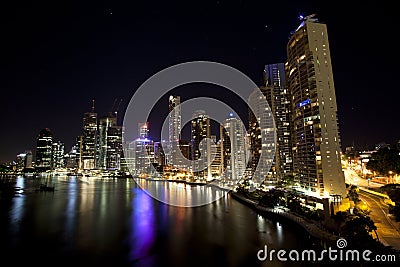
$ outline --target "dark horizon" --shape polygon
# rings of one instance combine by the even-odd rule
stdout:
[[[238,1],[206,1],[191,3],[177,1],[144,3],[127,3],[118,1],[88,2],[83,3],[76,1],[7,3],[3,24],[5,30],[3,38],[6,48],[2,50],[2,74],[0,106],[3,112],[5,129],[0,136],[0,162],[9,162],[26,149],[34,150],[37,134],[44,128],[50,128],[57,140],[63,141],[67,152],[81,133],[83,113],[91,110],[92,99],[96,99],[96,110],[100,118],[109,112],[115,99],[123,99],[118,115],[122,119],[125,108],[136,89],[147,79],[164,68],[187,61],[204,60],[220,62],[236,68],[246,74],[257,84],[262,85],[262,72],[266,64],[280,63],[286,61],[286,44],[291,31],[295,30],[299,24],[298,15],[316,13],[321,21],[327,24],[338,108],[339,129],[342,142],[342,149],[353,144],[358,148],[370,147],[379,142],[396,143],[400,138],[400,127],[396,119],[396,94],[391,77],[395,77],[395,43],[391,38],[396,29],[395,8],[390,4],[368,2],[339,5],[335,2],[305,1],[301,4],[282,1],[278,3]],[[165,108],[159,113],[166,115],[169,107],[163,99],[159,104]],[[247,118],[246,110],[238,104],[242,118]],[[188,93],[186,97],[193,97],[200,92]],[[151,135],[154,139],[158,136],[151,127]],[[208,92],[205,86],[201,93]]]

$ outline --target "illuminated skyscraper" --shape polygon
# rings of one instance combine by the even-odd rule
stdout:
[[[250,150],[249,167],[251,175],[257,181],[263,182],[267,186],[276,186],[278,182],[274,162],[275,155],[271,152],[275,151],[275,147],[276,141],[274,135],[270,133],[276,131],[270,106],[266,100],[271,98],[270,93],[272,92],[263,86],[255,90],[250,94],[248,102],[255,110],[257,117],[249,110],[249,130]],[[259,127],[264,124],[263,128]]]
[[[234,181],[238,181],[244,178],[243,176],[245,171],[246,165],[246,146],[245,142],[246,136],[246,130],[242,124],[241,120],[234,117],[233,113],[231,113],[229,118],[224,121],[224,127],[229,137],[230,143],[230,155],[226,155],[228,163],[227,170],[227,178]]]
[[[97,165],[99,169],[118,170],[121,168],[122,148],[122,133],[123,131],[122,127],[117,125],[117,118],[115,115],[100,118],[99,131],[99,152],[98,163]]]
[[[344,175],[341,168],[340,151],[340,143],[338,127],[336,98],[327,31],[327,26],[319,21],[312,15],[301,19],[301,24],[292,35],[287,45],[287,60],[286,67],[288,88],[292,97],[293,144],[294,148],[294,172],[301,187],[305,190],[320,196],[339,195],[345,196],[345,188]]]
[[[62,141],[56,141],[58,142],[53,142],[52,147],[51,165],[52,169],[62,168],[65,166],[64,161],[64,143],[60,142]]]
[[[36,163],[35,168],[40,171],[50,170],[51,166],[51,160],[52,150],[53,136],[50,130],[51,129],[45,128],[39,134],[37,138],[36,155]]]
[[[94,112],[94,99],[91,112],[84,113],[83,122],[83,129],[82,152],[82,157],[83,169],[93,169],[96,167],[97,145],[97,113]]]
[[[26,156],[25,161],[25,169],[32,169],[33,167],[33,163],[32,165],[33,160],[32,151],[30,150],[26,150],[25,152]]]
[[[169,130],[168,155],[167,155],[169,163],[179,167],[183,164],[179,161],[177,150],[179,146],[180,135],[181,131],[181,115],[180,100],[180,96],[175,96],[171,95],[169,98]]]
[[[192,154],[192,158],[194,162],[193,169],[194,176],[196,176],[201,179],[211,179],[211,153],[210,130],[210,120],[208,116],[203,110],[198,110],[193,114],[191,122],[191,132]],[[200,144],[203,139],[205,139],[201,146]],[[203,161],[199,161],[200,157],[202,157]]]
[[[266,97],[274,117],[276,128],[276,143],[275,160],[271,172],[275,176],[278,181],[289,175],[293,175],[293,159],[292,152],[291,129],[291,105],[289,91],[286,84],[285,67],[283,63],[279,63],[277,64],[272,64],[266,65],[264,72],[265,83],[265,87],[262,88]]]
[[[135,169],[136,175],[148,176],[148,175],[152,174],[153,169],[152,169],[151,165],[154,161],[154,141],[150,140],[148,135],[149,133],[148,122],[144,123],[138,123],[138,138],[134,141],[134,145],[135,151],[134,150],[135,165]]]
[[[22,153],[18,154],[15,162],[16,170],[16,171],[20,171],[20,172],[24,170],[25,169],[26,155],[27,157],[26,153]]]

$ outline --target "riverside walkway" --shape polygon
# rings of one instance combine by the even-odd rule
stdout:
[[[332,244],[337,241],[340,237],[330,233],[322,229],[316,224],[292,212],[280,209],[264,207],[259,205],[258,202],[247,198],[235,192],[231,192],[231,196],[236,199],[246,204],[259,211],[275,214],[288,219],[298,224],[304,228],[310,235],[327,243],[328,244]]]

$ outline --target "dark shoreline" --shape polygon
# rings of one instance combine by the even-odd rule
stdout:
[[[260,206],[258,203],[239,194],[235,192],[230,192],[231,197],[236,200],[251,208],[257,212],[261,214],[271,216],[276,219],[283,219],[290,222],[295,223],[299,226],[305,231],[313,238],[323,247],[336,244],[336,242],[339,237],[321,229],[316,225],[314,223],[308,222],[303,218],[295,214],[277,210],[270,208]]]

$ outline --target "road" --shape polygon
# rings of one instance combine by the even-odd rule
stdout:
[[[365,179],[358,176],[358,174],[353,170],[348,168],[344,168],[343,171],[344,171],[345,179],[346,183],[354,185],[361,187],[372,188],[377,188],[383,186],[383,184],[377,183],[370,181],[368,184],[368,180]]]
[[[364,188],[377,188],[383,186],[383,184],[372,182],[368,182],[367,180],[360,177],[357,174],[354,170],[347,168],[346,170],[344,167],[344,171],[346,183],[358,186],[360,189],[359,194],[362,201],[369,207],[371,211],[370,216],[374,222],[377,228],[378,237],[383,244],[390,246],[397,249],[400,249],[400,224],[391,219],[388,215],[388,205],[384,203],[382,197],[372,194],[362,190]]]
[[[362,201],[369,207],[371,211],[370,216],[374,222],[377,228],[377,232],[380,240],[383,244],[391,246],[396,249],[400,249],[400,233],[399,224],[393,220],[388,216],[388,205],[384,203],[382,198],[373,194],[367,192],[360,189],[359,194]]]

